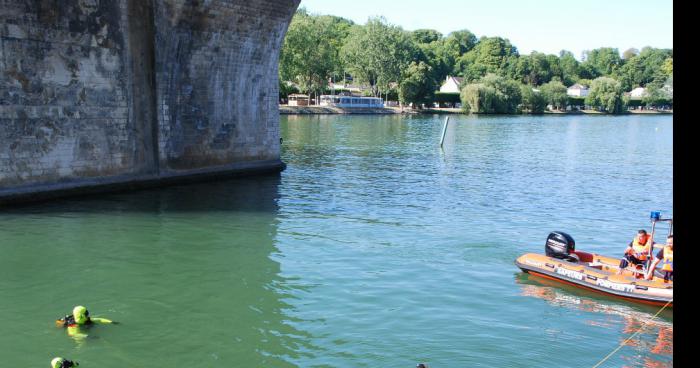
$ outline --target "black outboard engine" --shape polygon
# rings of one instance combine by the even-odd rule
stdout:
[[[551,257],[575,262],[578,261],[578,257],[572,253],[575,249],[575,240],[568,234],[563,232],[555,231],[549,234],[545,244],[545,252],[547,256]]]

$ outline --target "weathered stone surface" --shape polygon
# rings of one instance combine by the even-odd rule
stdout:
[[[209,0],[0,0],[0,197],[34,187],[39,191],[51,190],[55,185],[75,187],[113,180],[119,182],[175,176],[204,171],[228,170],[260,161],[263,166],[280,166],[278,91],[278,55],[285,32],[300,0]]]

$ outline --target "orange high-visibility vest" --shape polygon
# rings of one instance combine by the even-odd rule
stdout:
[[[668,271],[672,272],[673,270],[673,251],[672,247],[666,246],[665,246],[663,250],[663,254],[662,269],[664,271]]]
[[[647,256],[649,251],[646,246],[646,245],[649,241],[649,236],[646,237],[645,242],[643,244],[639,242],[639,236],[635,237],[633,242],[632,247],[634,251],[634,256],[638,259],[643,261],[647,259]]]

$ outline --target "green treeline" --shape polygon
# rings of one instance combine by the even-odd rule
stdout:
[[[337,16],[310,14],[302,7],[296,13],[289,27],[280,56],[280,93],[282,97],[294,91],[315,95],[328,93],[330,81],[338,82],[352,79],[352,84],[369,86],[368,94],[419,106],[454,99],[436,92],[447,76],[463,77],[459,99],[466,111],[477,113],[542,113],[548,105],[555,109],[562,109],[571,104],[586,105],[610,113],[621,113],[627,106],[672,104],[673,78],[673,50],[646,47],[641,50],[629,49],[620,54],[616,48],[601,48],[584,52],[583,61],[579,62],[571,52],[562,50],[558,56],[534,52],[529,55],[520,55],[516,47],[507,39],[499,37],[478,37],[466,29],[453,32],[445,36],[435,30],[425,29],[409,31],[388,23],[383,17],[371,18],[363,26]],[[576,83],[589,88],[589,94],[584,100],[567,97],[567,87]],[[638,87],[647,88],[642,101],[630,100],[624,93]]]

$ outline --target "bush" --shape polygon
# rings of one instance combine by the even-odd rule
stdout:
[[[489,74],[482,79],[480,83],[467,84],[462,90],[460,96],[464,110],[471,113],[484,113],[488,114],[493,113],[511,114],[519,112],[522,98],[520,86],[517,82],[492,74]]]
[[[460,94],[458,93],[440,92],[435,92],[434,102],[441,103],[441,104],[446,103],[457,103],[461,102],[460,99]]]
[[[600,108],[609,113],[618,114],[623,112],[624,104],[622,97],[622,90],[621,83],[612,78],[606,77],[599,77],[592,81],[589,94],[585,100],[586,104],[592,106]]]
[[[547,104],[545,98],[541,92],[533,91],[532,87],[528,85],[521,85],[521,91],[522,101],[521,105],[522,109],[532,114],[543,114]]]
[[[549,104],[558,109],[562,109],[566,107],[566,103],[568,102],[567,89],[560,81],[551,81],[551,82],[544,84],[540,87],[541,92],[544,97],[547,104]]]
[[[570,106],[576,106],[581,107],[581,108],[585,106],[585,97],[582,97],[568,96],[567,103]]]

